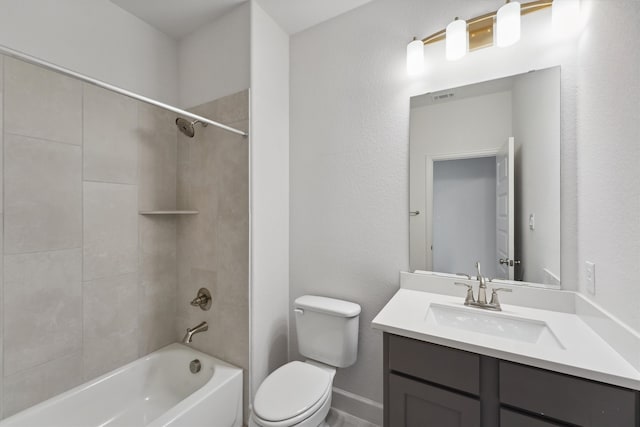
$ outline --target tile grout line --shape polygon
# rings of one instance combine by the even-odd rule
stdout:
[[[5,198],[5,158],[6,158],[4,150],[5,144],[5,111],[6,87],[5,83],[6,77],[6,73],[5,66],[6,62],[4,56],[0,56],[2,70],[2,81],[0,82],[2,91],[2,117],[0,117],[2,121],[2,183],[2,229],[0,230],[2,239],[2,260],[0,260],[0,265],[2,269],[2,275],[0,278],[2,285],[2,303],[0,307],[2,311],[1,322],[2,320],[1,349],[1,355],[2,359],[0,377],[0,419],[4,419],[4,375],[5,369],[4,365],[5,359],[4,355],[5,351],[5,327],[6,323],[4,306],[5,302],[4,263],[5,250],[4,246],[5,242],[4,236],[5,224],[5,211],[6,207]]]
[[[82,244],[81,246],[67,247],[63,248],[59,248],[44,250],[29,251],[19,252],[12,252],[4,253],[4,256],[14,256],[31,255],[51,253],[55,253],[59,252],[70,251],[78,249],[82,250]]]
[[[40,142],[44,142],[63,145],[68,146],[81,148],[82,144],[76,144],[68,142],[50,139],[37,136],[28,135],[23,133],[14,132],[6,131],[4,132],[8,135],[19,137],[27,139],[31,139]]]
[[[141,315],[141,308],[142,274],[142,254],[143,248],[141,235],[143,218],[138,214],[137,221],[137,262],[136,293],[138,302],[136,304],[136,319],[137,323],[136,332],[136,338],[137,344],[136,353],[138,358],[143,356],[142,346]],[[141,167],[140,169],[141,155],[140,151],[141,146],[139,138],[136,138],[136,144],[137,160],[136,165],[137,181],[140,185]],[[136,128],[139,136],[141,128],[140,112],[141,106],[140,102],[136,102]],[[138,212],[140,209],[140,196],[141,186],[138,185],[136,194],[137,208]]]
[[[83,179],[83,183],[89,183],[106,184],[122,186],[135,187],[137,187],[137,184],[133,183],[125,183],[119,182],[107,181],[91,179]]]
[[[82,83],[81,90],[81,163],[81,181],[80,190],[81,230],[81,312],[81,376],[83,381],[85,378],[85,372],[86,370],[84,352],[85,354],[85,344],[84,340],[85,336],[85,291],[84,287],[85,273],[84,268],[85,264],[84,255],[84,248],[85,234],[84,223],[85,219],[84,204],[84,181],[85,173],[84,168],[85,158],[84,160],[85,152],[85,89],[86,85]]]
[[[46,365],[76,356],[82,357],[82,348],[80,348],[75,351],[69,352],[58,356],[49,360],[36,364],[36,365],[20,369],[6,376],[5,378],[10,378],[20,374],[24,374]],[[74,387],[79,384],[77,384],[72,387]],[[61,394],[61,392],[57,394]]]

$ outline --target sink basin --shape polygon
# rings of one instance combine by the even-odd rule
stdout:
[[[511,340],[539,345],[557,349],[565,349],[557,338],[546,322],[538,320],[517,317],[502,313],[495,313],[467,307],[460,307],[431,303],[426,314],[426,323],[433,326],[453,328]]]

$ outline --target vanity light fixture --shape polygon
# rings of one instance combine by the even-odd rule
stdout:
[[[498,47],[506,47],[514,44],[520,39],[521,27],[521,6],[519,2],[507,0],[507,3],[498,9],[496,16],[496,43]]]
[[[498,10],[466,20],[455,19],[445,28],[421,40],[422,46],[417,43],[415,38],[407,47],[407,68],[410,75],[420,74],[424,69],[424,54],[423,49],[425,45],[445,40],[446,44],[446,59],[451,60],[461,59],[467,52],[494,45],[494,21],[497,34],[496,43],[500,48],[512,45],[520,39],[521,16],[530,13],[551,7],[558,3],[576,2],[580,0],[538,0],[521,4],[516,1],[508,1]],[[574,14],[575,10],[565,6],[559,9],[568,14]],[[567,19],[563,16],[558,18],[554,18],[554,22]]]
[[[456,17],[446,28],[446,35],[445,39],[446,45],[446,58],[451,61],[462,58],[467,52],[467,24],[465,20],[460,20]]]
[[[422,40],[417,40],[414,36],[414,40],[407,45],[407,70],[408,74],[412,76],[421,74],[424,70],[424,45]]]

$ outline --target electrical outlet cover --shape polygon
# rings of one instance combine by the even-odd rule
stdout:
[[[595,289],[595,264],[586,260],[585,265],[585,275],[587,291],[593,295],[595,295],[596,290]]]

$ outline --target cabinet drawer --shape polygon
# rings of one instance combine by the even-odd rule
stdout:
[[[501,403],[505,404],[541,415],[545,415],[560,421],[576,424],[585,427],[599,427],[603,426],[632,427],[636,426],[637,392],[630,390],[598,383],[570,376],[507,362],[501,361],[499,365],[499,394]]]
[[[479,400],[468,396],[449,391],[397,375],[389,374],[389,425],[395,427],[480,427],[480,419],[481,409]]]
[[[559,424],[553,423],[547,421],[532,417],[528,416],[506,409],[502,408],[500,411],[500,427],[563,427]]]
[[[475,395],[479,395],[479,374],[480,356],[476,354],[402,337],[391,335],[389,339],[389,369],[395,371],[407,374],[421,379]]]

